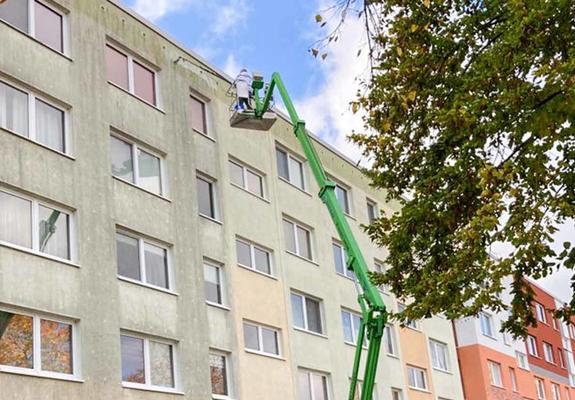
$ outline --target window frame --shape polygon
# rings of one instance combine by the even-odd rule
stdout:
[[[501,364],[493,361],[491,360],[487,360],[489,372],[490,382],[491,385],[496,387],[503,388],[503,380]],[[496,371],[497,375],[494,374],[494,371]]]
[[[304,158],[295,154],[284,146],[281,145],[277,142],[275,147],[276,153],[276,169],[277,167],[277,151],[285,154],[287,159],[288,167],[287,174],[288,172],[288,179],[280,175],[279,169],[277,170],[277,174],[279,179],[304,192],[309,194],[308,187],[308,180],[306,170],[306,163]],[[290,159],[296,162],[301,166],[302,182],[302,188],[292,181],[290,166]]]
[[[119,226],[117,226],[115,231],[116,269],[117,279],[171,294],[176,294],[174,271],[172,255],[172,246],[160,241],[146,237],[140,234],[135,233]],[[117,244],[117,235],[119,234],[138,241],[138,251],[140,274],[141,280],[138,280],[128,277],[119,274],[117,262],[118,251]],[[145,251],[145,243],[165,250],[166,258],[166,268],[168,289],[145,281],[146,276]]]
[[[384,328],[383,341],[385,349],[386,355],[395,357],[399,357],[398,352],[398,348],[396,340],[396,334],[395,329],[393,324],[387,323]],[[388,352],[388,344],[391,344],[392,352]],[[387,342],[390,338],[390,343]],[[390,334],[386,333],[389,332]]]
[[[391,390],[391,399],[394,400],[403,400],[403,390],[401,389],[392,387]],[[398,397],[395,397],[396,396]]]
[[[265,177],[267,176],[264,173],[257,170],[234,158],[228,158],[228,175],[229,173],[229,163],[233,164],[242,169],[242,174],[243,186],[233,181],[230,173],[230,183],[234,186],[264,201],[269,202],[267,186]],[[262,193],[261,195],[257,193],[251,191],[248,187],[248,172],[250,172],[254,175],[258,176],[261,180],[261,187]]]
[[[293,225],[292,233],[294,236],[295,251],[288,249],[287,244],[287,238],[284,237],[284,244],[286,252],[308,261],[315,263],[315,250],[313,236],[313,228],[303,224],[290,217],[283,215],[282,218],[282,229],[285,237],[285,230],[283,227],[284,221]],[[299,237],[297,233],[297,229],[298,227],[308,233],[309,243],[309,250],[310,256],[309,258],[301,254],[301,246],[299,242]]]
[[[217,307],[222,308],[229,309],[228,298],[226,287],[226,279],[224,269],[224,264],[220,263],[204,258],[202,264],[204,271],[204,284],[206,281],[205,274],[205,270],[206,266],[212,267],[216,269],[218,274],[219,284],[220,291],[221,303],[214,302],[207,299],[207,293],[205,300],[206,304]]]
[[[536,338],[532,335],[528,335],[526,339],[526,345],[528,354],[535,357],[539,357],[537,342]]]
[[[292,306],[292,312],[293,314],[293,302],[291,302],[291,296],[296,296],[302,298],[302,314],[304,323],[304,327],[296,326],[294,316],[292,315],[292,321],[294,329],[308,333],[321,336],[326,336],[325,327],[326,329],[323,306],[323,301],[317,297],[311,296],[295,290],[290,290],[290,302]],[[319,315],[319,322],[321,330],[320,332],[316,332],[309,329],[309,322],[307,312],[307,300],[318,303]]]
[[[354,272],[349,270],[347,266],[348,255],[342,242],[334,238],[332,241],[332,253],[334,246],[339,248],[339,256],[341,257],[344,271],[342,273],[337,270],[337,263],[333,259],[334,263],[335,269],[337,275],[344,277],[351,280],[355,282],[357,278],[356,277]]]
[[[352,213],[353,207],[352,197],[351,192],[351,186],[341,183],[336,179],[330,179],[335,183],[334,194],[344,214],[349,217],[354,218]],[[337,189],[338,187],[345,192],[346,202],[347,207],[342,207],[339,199],[337,195]]]
[[[369,224],[372,224],[375,220],[375,219],[379,218],[379,208],[377,202],[374,201],[367,197],[366,202],[367,220]],[[369,207],[372,207],[374,211],[374,218],[372,221],[369,214]]]
[[[205,182],[209,185],[210,193],[211,205],[213,216],[203,214],[200,209],[198,200],[198,214],[203,217],[220,223],[221,219],[218,195],[218,191],[216,187],[217,183],[216,179],[198,171],[196,175],[196,180],[201,180]],[[196,185],[196,190],[198,190],[197,187]]]
[[[536,377],[535,376],[535,380],[536,392],[537,400],[544,400],[546,399],[545,386],[543,379]]]
[[[141,383],[129,382],[121,380],[122,387],[133,389],[147,390],[149,391],[171,393],[179,393],[180,383],[178,364],[178,353],[177,349],[178,343],[177,341],[148,335],[130,331],[120,330],[120,344],[122,336],[143,340],[144,372],[144,378],[146,383],[142,384]],[[154,385],[151,382],[150,351],[149,346],[150,342],[153,342],[165,345],[169,345],[171,347],[172,369],[172,374],[174,382],[173,388]],[[121,351],[121,344],[120,347],[120,356],[122,356]],[[122,357],[119,358],[122,364]]]
[[[317,371],[315,371],[303,368],[298,368],[297,374],[306,374],[308,384],[307,388],[309,391],[310,396],[310,400],[317,400],[315,397],[315,393],[313,390],[313,376],[317,376],[321,377],[323,382],[325,382],[325,391],[327,395],[326,400],[331,400],[332,396],[331,393],[330,376],[328,373]],[[298,378],[299,381],[299,375]],[[299,393],[298,396],[299,399]]]
[[[281,330],[277,328],[266,325],[263,325],[255,322],[244,320],[242,324],[242,336],[244,333],[244,326],[247,325],[257,328],[258,338],[258,350],[252,349],[246,347],[246,339],[244,336],[244,351],[255,354],[276,358],[282,359],[282,353],[283,355],[281,340]],[[263,328],[274,332],[278,351],[278,354],[268,352],[264,351],[263,340]]]
[[[403,326],[406,328],[412,329],[417,331],[421,331],[421,327],[418,321],[416,320],[407,320],[407,323]],[[406,305],[402,303],[398,302],[397,304],[398,312],[402,312],[406,307]]]
[[[374,267],[375,272],[379,273],[383,273],[386,272],[385,263],[381,261],[378,259],[374,259],[373,265]],[[384,294],[389,296],[390,294],[390,289],[388,285],[383,284],[377,286],[380,292]]]
[[[548,325],[545,307],[541,304],[537,302],[535,302],[536,317],[538,321]]]
[[[552,400],[561,400],[561,391],[560,387],[557,383],[551,382],[550,384],[551,390]]]
[[[4,372],[24,375],[74,381],[80,381],[82,372],[81,367],[81,357],[78,327],[79,321],[71,318],[58,316],[49,316],[42,313],[17,309],[10,307],[0,306],[1,311],[32,318],[32,335],[33,345],[32,349],[33,359],[33,368],[28,368],[9,366],[0,364],[0,373]],[[67,374],[50,371],[46,371],[42,369],[42,353],[41,322],[42,320],[70,325],[71,327],[71,338],[72,344],[71,348],[72,374]]]
[[[236,256],[236,264],[241,267],[260,274],[270,278],[277,279],[275,272],[275,268],[272,254],[274,254],[272,250],[268,248],[249,240],[239,236],[235,236]],[[256,268],[255,261],[255,250],[257,249],[261,251],[267,253],[269,262],[270,270],[269,274]],[[254,267],[240,263],[237,256],[237,243],[238,241],[250,247],[250,261]]]
[[[408,380],[407,378],[408,387],[411,389],[421,391],[429,392],[428,383],[427,371],[426,369],[411,365],[407,365],[407,374]],[[412,370],[423,374],[420,375],[423,377],[423,387],[415,386],[411,384],[410,379],[410,371]],[[416,378],[414,383],[418,383]]]
[[[134,178],[134,182],[132,182],[116,175],[111,170],[111,176],[115,179],[136,187],[150,194],[166,199],[169,194],[168,190],[166,165],[165,154],[157,150],[153,149],[134,140],[128,138],[115,130],[111,130],[110,137],[120,141],[130,146],[132,162],[132,170]],[[139,166],[139,151],[141,151],[151,155],[159,159],[160,175],[159,173],[160,183],[160,193],[156,193],[140,185]],[[110,148],[110,169],[112,165],[111,158],[111,145]]]
[[[449,349],[447,344],[431,338],[429,338],[430,354],[432,368],[439,371],[448,373],[451,372],[451,367]],[[440,354],[436,352],[438,348],[442,349],[445,360],[446,368],[443,368],[434,362],[439,361]]]
[[[161,110],[160,82],[159,77],[160,69],[142,57],[136,55],[126,48],[111,41],[107,40],[104,47],[109,47],[125,56],[127,60],[128,84],[128,88],[124,88],[118,84],[108,79],[107,72],[107,65],[105,66],[106,80],[109,84],[131,95],[141,101],[157,109]],[[135,82],[134,63],[138,64],[142,67],[153,73],[153,79],[155,100],[154,104],[137,95],[135,89]]]
[[[509,367],[509,372],[511,384],[512,391],[514,392],[518,392],[518,389],[517,380],[515,368],[511,367]]]
[[[357,342],[358,338],[356,333],[356,329],[353,317],[354,315],[360,318],[360,322],[363,318],[361,313],[342,307],[340,312],[340,316],[342,324],[342,328],[344,331],[343,337],[344,339],[344,343],[354,346],[357,346]],[[350,315],[350,326],[353,338],[353,342],[349,342],[345,337],[345,330],[343,317],[342,313],[346,313]],[[367,348],[368,341],[367,340],[367,335],[364,335],[364,342],[362,345],[363,348]],[[359,327],[357,327],[357,332],[359,333]]]
[[[480,312],[478,317],[479,319],[480,326],[480,330],[483,336],[484,336],[495,339],[494,332],[493,319],[492,315],[485,312]],[[484,330],[484,325],[483,321],[487,321],[487,327],[489,328],[489,332],[487,334]]]
[[[518,368],[525,370],[529,370],[528,365],[528,358],[527,354],[517,351],[515,351],[515,357],[517,361]]]
[[[195,93],[190,93],[190,98],[202,104],[203,106],[203,120],[204,118],[203,124],[205,128],[206,132],[202,132],[196,129],[192,125],[192,121],[190,118],[190,124],[192,131],[202,135],[210,139],[215,140],[211,132],[212,130],[209,121],[209,109],[208,104],[210,101],[202,96]],[[191,119],[193,117],[190,110]]]
[[[213,355],[220,356],[224,358],[226,379],[228,395],[220,395],[211,393],[212,399],[217,400],[225,400],[232,399],[234,395],[234,381],[233,383],[234,375],[232,369],[231,353],[213,348],[209,348],[209,356]],[[210,384],[211,382],[211,375],[210,377]]]
[[[549,343],[544,341],[542,341],[543,354],[544,358],[545,361],[552,364],[555,364],[554,354],[553,350],[553,346]]]

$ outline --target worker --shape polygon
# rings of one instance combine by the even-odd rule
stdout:
[[[237,107],[242,110],[253,110],[250,103],[250,99],[252,79],[246,68],[243,68],[238,75],[235,81],[236,88],[238,101]]]

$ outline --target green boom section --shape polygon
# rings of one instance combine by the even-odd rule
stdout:
[[[264,87],[263,81],[254,81],[252,86],[254,90],[255,110],[255,118],[262,118],[265,112],[269,109],[275,87],[278,90],[294,127],[294,132],[303,149],[313,174],[320,188],[319,196],[327,207],[348,255],[347,268],[353,271],[361,288],[358,299],[362,312],[362,321],[358,336],[349,394],[349,399],[354,400],[365,337],[368,347],[362,386],[361,400],[372,400],[372,396],[381,344],[385,325],[388,317],[384,303],[377,287],[371,283],[366,262],[335,194],[335,183],[329,180],[322,165],[319,157],[305,128],[305,122],[299,118],[292,101],[278,72],[272,74],[271,81],[267,87],[263,99],[259,95],[259,90]]]

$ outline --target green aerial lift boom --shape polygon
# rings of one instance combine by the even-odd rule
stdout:
[[[377,287],[371,283],[368,274],[368,267],[336,196],[335,191],[336,184],[328,179],[319,157],[305,128],[305,123],[298,115],[279,74],[273,72],[270,84],[266,86],[264,96],[260,98],[259,91],[264,88],[264,82],[260,76],[254,76],[252,84],[255,107],[253,111],[236,111],[232,117],[231,122],[231,127],[268,130],[276,119],[269,111],[273,98],[274,89],[277,88],[289,115],[294,128],[294,132],[303,149],[315,178],[320,188],[319,196],[326,205],[347,253],[347,268],[353,271],[362,290],[358,296],[358,300],[362,313],[362,320],[360,325],[349,393],[349,399],[353,400],[355,396],[364,341],[367,335],[368,348],[362,387],[361,400],[372,400],[372,396],[381,344],[385,325],[388,317],[384,303]]]

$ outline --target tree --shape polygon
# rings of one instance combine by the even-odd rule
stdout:
[[[374,242],[388,249],[388,272],[372,276],[375,283],[389,285],[398,297],[413,300],[399,317],[403,320],[423,318],[442,312],[450,319],[478,314],[481,309],[501,310],[508,307],[500,300],[505,278],[510,278],[512,299],[504,328],[516,335],[525,335],[527,327],[536,324],[531,305],[533,294],[524,277],[540,278],[552,273],[560,266],[575,268],[575,249],[565,242],[563,251],[556,254],[551,247],[554,233],[561,222],[573,223],[575,211],[575,3],[571,0],[510,0],[506,1],[466,0],[366,0],[358,14],[366,19],[373,72],[353,110],[364,109],[367,131],[350,135],[372,163],[366,171],[374,187],[386,190],[389,201],[399,202],[400,211],[392,215],[384,215],[366,229]],[[493,258],[491,248],[498,243],[508,243],[513,250],[501,258]],[[555,315],[567,319],[575,313],[575,298]],[[347,11],[360,1],[337,1],[337,9]]]

